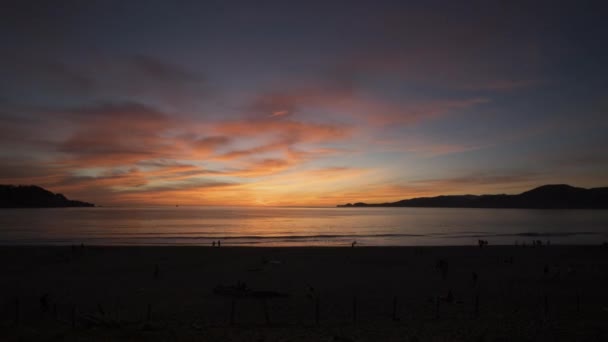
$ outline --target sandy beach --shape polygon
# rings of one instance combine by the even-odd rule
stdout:
[[[605,341],[608,337],[608,249],[596,246],[559,246],[527,247],[506,246],[470,247],[243,248],[221,247],[0,247],[1,282],[0,318],[3,340],[70,340],[297,341]]]

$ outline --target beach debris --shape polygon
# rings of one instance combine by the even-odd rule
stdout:
[[[86,327],[92,327],[115,328],[119,328],[125,326],[130,323],[122,321],[113,319],[102,315],[86,314],[80,315],[73,309],[72,324],[73,329],[76,325],[77,320]]]
[[[246,283],[238,281],[236,285],[220,285],[216,286],[213,290],[214,294],[218,295],[234,297],[243,297],[247,295],[250,291],[247,287]]]
[[[450,289],[447,294],[448,295],[443,296],[439,296],[436,298],[440,301],[446,302],[446,303],[450,304],[454,303],[454,296],[452,290]]]
[[[238,298],[245,297],[263,299],[280,298],[290,296],[286,293],[269,290],[254,290],[247,287],[246,283],[238,281],[236,285],[220,285],[216,286],[213,290],[214,294],[222,296]]]
[[[191,328],[195,330],[200,331],[203,329],[203,326],[197,322],[192,322],[191,324]]]
[[[274,259],[268,259],[265,257],[263,257],[262,260],[262,264],[267,265],[267,264],[274,265],[280,265],[282,262],[280,260]]]

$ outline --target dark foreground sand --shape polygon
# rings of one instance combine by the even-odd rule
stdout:
[[[491,246],[483,247],[325,248],[88,247],[0,247],[0,340],[105,341],[123,340],[200,341],[608,341],[608,249],[597,246],[577,247],[553,246],[532,248]],[[232,285],[242,281],[253,291],[275,291],[289,296],[263,300],[249,296],[236,298],[214,294],[217,284]],[[446,279],[436,266],[439,260],[445,260],[447,267]],[[452,291],[453,303],[443,301]],[[473,271],[478,274],[477,284],[473,280]]]

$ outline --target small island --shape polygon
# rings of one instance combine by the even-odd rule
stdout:
[[[0,208],[48,208],[71,207],[94,207],[95,205],[91,203],[68,199],[63,195],[58,193],[56,194],[41,187],[33,185],[0,185]]]
[[[545,185],[516,195],[499,194],[495,195],[447,195],[432,197],[423,197],[403,200],[387,203],[371,204],[360,202],[352,204],[339,205],[336,207],[422,207],[445,208],[509,208],[532,209],[608,209],[608,187],[586,189],[563,184]]]

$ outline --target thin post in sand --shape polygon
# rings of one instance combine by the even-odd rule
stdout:
[[[319,325],[320,317],[320,297],[318,292],[314,298],[314,308],[315,324],[318,325]]]
[[[230,318],[230,325],[234,325],[235,323],[235,318],[236,304],[236,300],[234,299],[231,300]]]
[[[265,321],[267,325],[270,325],[270,317],[269,313],[266,299],[262,299],[262,305]]]
[[[152,316],[152,307],[150,303],[149,302],[147,306],[146,321],[149,322],[151,320]]]
[[[397,307],[398,305],[398,297],[396,296],[393,297],[392,306],[392,320],[394,321],[398,321]]]
[[[18,297],[17,297],[15,301],[15,325],[17,326],[19,325],[20,317],[20,301]]]
[[[441,297],[437,296],[435,298],[435,319],[439,319],[440,309],[440,298]]]
[[[357,296],[353,296],[352,303],[352,316],[353,324],[356,324],[357,318]]]
[[[476,292],[474,300],[474,311],[475,317],[478,317],[479,315],[480,297],[479,292]]]

